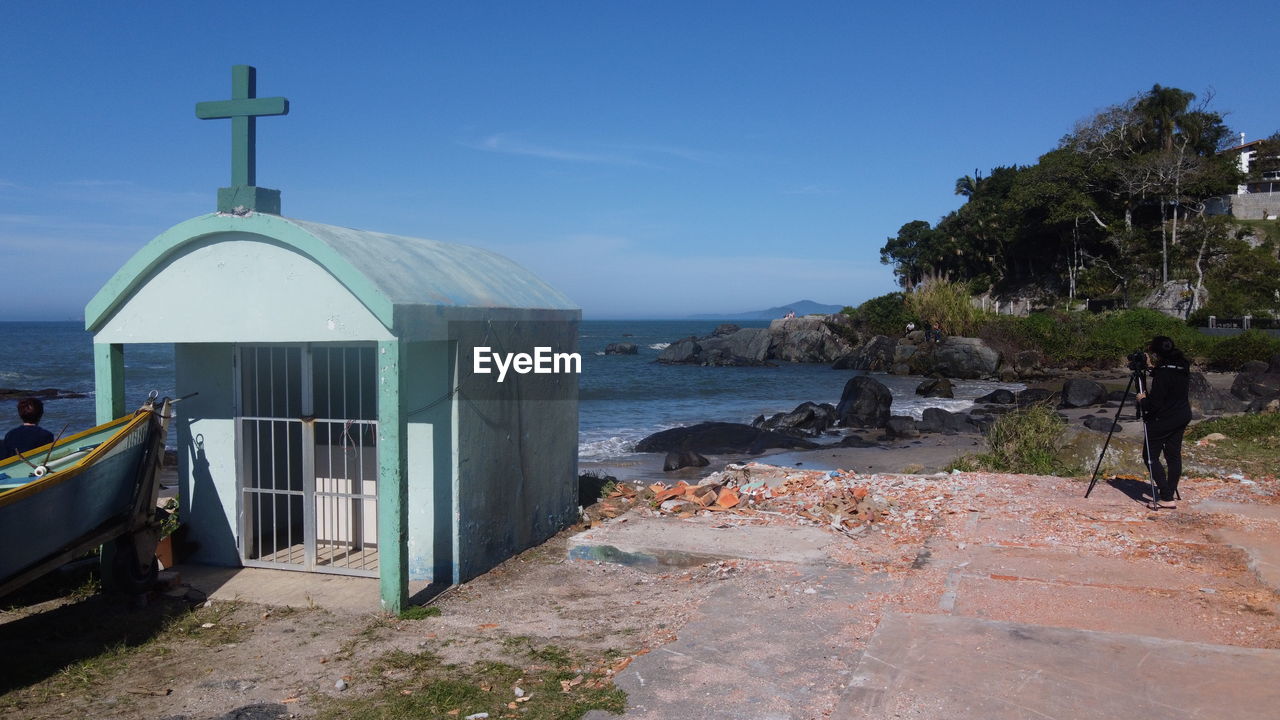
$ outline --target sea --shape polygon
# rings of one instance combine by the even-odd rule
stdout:
[[[581,352],[579,454],[582,461],[606,461],[629,457],[637,441],[659,430],[705,421],[750,422],[757,416],[789,411],[805,401],[837,403],[846,382],[860,371],[835,371],[825,365],[780,363],[777,367],[707,367],[656,363],[659,352],[676,339],[710,334],[722,320],[584,320],[579,327]],[[43,426],[56,433],[65,426],[69,434],[95,425],[92,338],[80,322],[0,322],[0,387],[32,390],[51,388],[85,394],[85,398],[47,400]],[[173,352],[171,344],[144,344],[125,346],[126,407],[140,406],[150,392],[174,396]],[[957,411],[973,406],[973,399],[998,388],[1021,389],[1020,385],[981,381],[955,381],[955,399],[923,398],[913,392],[923,378],[874,374],[893,394],[893,413],[919,418],[927,406]],[[638,345],[637,355],[605,355],[606,345],[625,341]],[[14,401],[8,410],[0,404],[0,431],[19,422]],[[768,321],[741,321],[740,327],[766,327]]]

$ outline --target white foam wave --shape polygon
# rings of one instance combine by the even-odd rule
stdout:
[[[669,347],[671,343],[655,343],[648,345],[648,348],[661,351]]]
[[[636,441],[631,439],[615,436],[604,439],[582,443],[579,447],[579,457],[583,459],[602,459],[613,458],[633,452]]]

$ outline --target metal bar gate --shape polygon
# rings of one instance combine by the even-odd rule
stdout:
[[[376,375],[375,347],[368,345],[247,345],[238,347],[239,412],[237,416],[239,548],[244,565],[368,576],[378,576],[377,520]]]

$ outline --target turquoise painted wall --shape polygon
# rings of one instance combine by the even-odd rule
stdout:
[[[403,389],[406,397],[408,470],[408,567],[410,580],[436,580],[448,584],[452,578],[454,521],[454,505],[453,492],[456,470],[453,446],[454,430],[454,404],[450,392],[454,382],[454,361],[457,346],[448,341],[410,343],[408,349],[408,366],[413,369],[408,375]]]
[[[236,461],[234,415],[235,409],[233,361],[234,346],[223,343],[184,343],[175,345],[175,389],[179,397],[193,393],[200,393],[175,405],[176,415],[174,422],[178,455],[180,516],[187,527],[190,539],[199,544],[191,561],[213,565],[238,566],[240,562],[236,543]]]

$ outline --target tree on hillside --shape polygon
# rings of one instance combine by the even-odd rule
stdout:
[[[967,175],[957,179],[955,183],[954,194],[969,198],[976,194],[979,190],[983,182],[983,178],[978,169],[975,169],[973,176]]]
[[[881,261],[892,265],[902,287],[910,289],[930,277],[1007,291],[1031,286],[1044,293],[1096,298],[1120,293],[1127,305],[1131,292],[1176,279],[1194,282],[1198,276],[1211,286],[1220,276],[1195,269],[1197,257],[1203,266],[1223,242],[1205,241],[1206,231],[1196,224],[1193,239],[1184,238],[1186,228],[1203,213],[1206,198],[1231,192],[1239,177],[1230,157],[1217,154],[1231,135],[1220,114],[1209,109],[1209,99],[1177,88],[1158,85],[1084,119],[1034,165],[998,167],[958,178],[953,189],[965,202],[932,225],[921,219],[906,224],[882,247]],[[1280,137],[1276,137],[1275,163],[1280,170]]]

